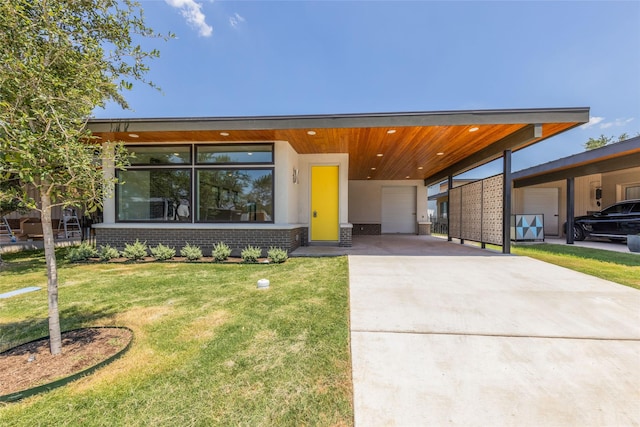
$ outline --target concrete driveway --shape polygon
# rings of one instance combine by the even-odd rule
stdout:
[[[505,256],[444,241],[430,241],[426,244],[439,246],[431,255],[409,256],[377,255],[349,255],[350,279],[351,336],[354,388],[355,426],[640,426],[640,291],[524,257]]]

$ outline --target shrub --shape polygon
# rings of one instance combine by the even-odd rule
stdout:
[[[213,246],[212,255],[213,257],[216,262],[221,262],[227,260],[227,259],[231,253],[231,248],[230,250],[229,246],[222,242],[220,242]]]
[[[137,238],[134,244],[125,244],[125,247],[121,255],[128,259],[133,261],[141,259],[148,255],[147,249],[148,249],[146,242],[140,242]]]
[[[86,242],[82,242],[79,246],[71,248],[68,253],[66,257],[69,261],[74,262],[85,261],[88,259],[97,255],[96,249],[90,244]]]
[[[282,263],[288,259],[288,255],[287,251],[280,248],[272,247],[268,250],[267,255],[271,262],[276,263]]]
[[[98,255],[101,261],[108,261],[114,258],[116,258],[120,256],[120,255],[119,251],[115,248],[107,244],[108,245],[102,246],[101,246],[99,252],[98,250]]]
[[[244,262],[250,263],[254,263],[258,261],[258,259],[261,255],[262,251],[260,248],[253,247],[250,245],[241,251],[241,256]]]
[[[168,260],[174,257],[176,253],[175,249],[159,243],[156,247],[151,247],[150,250],[151,253],[154,258],[159,261]]]
[[[189,261],[195,261],[201,258],[202,258],[202,253],[201,249],[197,246],[191,245],[187,243],[187,245],[182,248],[180,252],[181,256],[185,257]]]

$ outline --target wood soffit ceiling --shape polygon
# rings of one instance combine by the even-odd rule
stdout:
[[[130,126],[126,132],[104,132],[100,126],[94,126],[90,123],[89,127],[103,140],[120,141],[131,144],[210,143],[233,142],[257,142],[288,141],[298,154],[349,153],[349,180],[386,180],[425,179],[455,165],[459,162],[527,127],[530,123],[442,125],[420,126],[350,127],[320,127],[276,129],[231,129],[199,130],[137,130],[135,126]],[[542,136],[513,146],[515,151],[574,127],[583,122],[542,123]]]

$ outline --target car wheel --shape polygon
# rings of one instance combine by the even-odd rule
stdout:
[[[573,230],[574,240],[577,241],[581,241],[585,239],[585,235],[583,230],[581,226],[577,225],[574,225]]]

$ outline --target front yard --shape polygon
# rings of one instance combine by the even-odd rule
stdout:
[[[68,264],[60,261],[60,305],[63,330],[96,325],[116,325],[130,327],[136,333],[131,350],[118,360],[90,376],[53,391],[0,407],[0,424],[16,426],[51,425],[181,425],[352,425],[352,391],[348,337],[348,281],[347,262],[345,257],[291,259],[281,265],[227,265],[171,263],[125,264]],[[41,286],[42,290],[0,300],[0,346],[6,347],[47,335],[46,277],[41,252],[4,255],[9,264],[0,274],[0,293],[30,286]],[[271,280],[270,290],[256,290],[256,284],[261,277]]]

